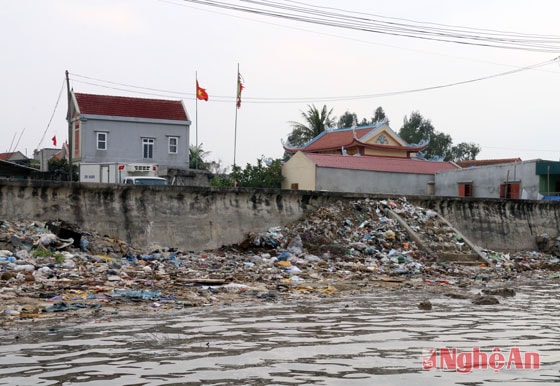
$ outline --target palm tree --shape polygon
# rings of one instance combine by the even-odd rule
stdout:
[[[295,146],[300,146],[322,133],[326,128],[334,126],[335,118],[331,116],[333,109],[327,111],[327,105],[324,105],[320,112],[315,105],[312,106],[308,105],[309,110],[306,112],[302,112],[302,116],[304,117],[306,124],[295,122],[290,122],[293,128],[292,132],[288,137],[288,143]]]
[[[208,165],[204,159],[211,152],[202,150],[202,143],[199,145],[190,145],[189,150],[189,168],[193,169],[197,169],[208,170]]]

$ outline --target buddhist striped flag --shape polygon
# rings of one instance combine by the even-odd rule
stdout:
[[[237,89],[237,103],[236,103],[238,110],[241,106],[241,94],[244,88],[243,79],[241,75],[238,70]]]

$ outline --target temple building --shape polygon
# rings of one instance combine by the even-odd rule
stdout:
[[[388,122],[384,120],[371,125],[339,129],[328,129],[301,146],[295,146],[284,142],[284,150],[294,155],[282,167],[283,182],[282,189],[320,190],[365,193],[412,194],[418,195],[433,194],[434,174],[443,170],[457,169],[460,167],[452,162],[430,161],[422,158],[421,152],[426,149],[429,143],[409,144],[388,126]]]

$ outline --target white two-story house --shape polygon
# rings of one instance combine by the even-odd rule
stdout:
[[[189,134],[191,121],[182,101],[88,94],[71,92],[70,110],[72,137],[72,161],[77,164],[85,163],[155,164],[161,169],[189,169]]]

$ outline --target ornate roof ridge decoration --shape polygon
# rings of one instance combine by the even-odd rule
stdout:
[[[296,145],[282,139],[281,140],[284,150],[292,154],[298,151],[312,153],[316,153],[336,151],[343,153],[347,148],[356,147],[383,150],[397,150],[409,153],[418,152],[425,149],[430,144],[430,139],[423,140],[416,144],[409,144],[404,140],[393,130],[389,127],[387,118],[371,124],[360,126],[355,126],[337,129],[327,127],[320,134],[301,145]],[[376,143],[367,142],[370,140],[378,135]],[[398,144],[390,145],[389,137]],[[314,143],[324,140],[316,144]]]
[[[304,149],[310,145],[317,141],[326,135],[333,133],[340,133],[344,132],[353,131],[356,139],[356,130],[360,131],[371,128],[371,130],[361,137],[367,136],[370,132],[378,129],[384,125],[387,119],[381,121],[371,124],[361,126],[340,128],[325,127],[325,129],[320,134],[301,145],[297,145],[290,143],[289,139],[281,139],[281,143],[286,151],[295,151]],[[341,146],[337,146],[338,149]]]
[[[302,149],[308,146],[316,141],[328,133],[332,132],[335,130],[329,131],[327,131],[328,127],[325,127],[325,130],[315,137],[309,140],[303,144],[298,146],[290,143],[289,138],[288,138],[284,141],[283,137],[282,139],[281,137],[281,142],[285,150],[289,151],[290,150],[294,150],[294,152],[298,150]]]
[[[429,136],[428,138],[421,140],[419,143],[415,144],[408,144],[408,147],[417,148],[423,148],[427,147],[430,143],[431,138]]]

